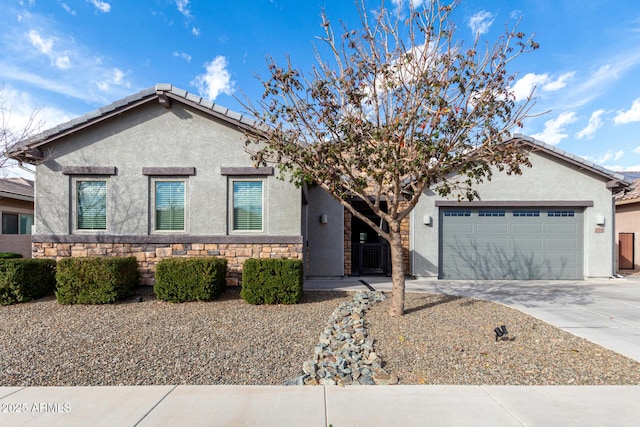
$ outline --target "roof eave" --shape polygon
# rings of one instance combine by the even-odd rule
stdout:
[[[581,169],[587,170],[597,175],[607,179],[607,188],[614,190],[621,190],[630,186],[631,182],[627,181],[622,174],[611,171],[603,167],[572,154],[539,140],[520,134],[514,134],[507,140],[510,140],[528,145],[534,150],[541,151],[567,162]]]

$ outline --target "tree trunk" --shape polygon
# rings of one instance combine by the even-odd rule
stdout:
[[[392,272],[392,295],[389,313],[390,316],[404,316],[405,290],[405,276],[404,267],[403,250],[399,223],[390,225],[390,233],[391,239],[390,244]]]

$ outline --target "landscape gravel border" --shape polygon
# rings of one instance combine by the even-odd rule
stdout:
[[[63,306],[50,297],[12,306],[0,307],[0,386],[67,386],[199,384],[279,385],[305,374],[302,363],[315,359],[316,349],[332,315],[341,304],[353,302],[354,293],[327,291],[307,291],[298,305],[251,306],[239,298],[239,289],[228,289],[220,300],[177,304],[157,301],[149,289],[141,289],[139,294],[122,303],[109,305]],[[640,363],[579,338],[518,311],[494,303],[452,296],[407,293],[405,317],[393,318],[388,317],[388,301],[373,303],[351,327],[360,330],[360,319],[368,334],[365,339],[389,379],[404,384],[511,384],[516,385],[587,384],[640,385]],[[505,324],[515,341],[496,341],[493,328]]]

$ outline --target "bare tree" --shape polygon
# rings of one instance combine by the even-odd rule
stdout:
[[[458,2],[446,4],[439,0],[429,1],[420,9],[411,8],[407,19],[381,5],[371,18],[362,0],[356,2],[362,27],[351,30],[342,25],[343,34],[337,38],[325,14],[321,17],[325,33],[321,40],[331,53],[324,59],[316,48],[317,65],[306,74],[294,67],[289,58],[284,66],[278,66],[273,58],[267,58],[270,76],[263,84],[266,91],[258,103],[245,102],[245,108],[258,119],[259,135],[249,135],[248,149],[257,165],[276,164],[299,183],[305,181],[315,183],[331,194],[347,209],[390,243],[393,287],[390,315],[396,316],[404,314],[405,276],[400,224],[410,213],[426,190],[431,188],[443,196],[452,195],[471,200],[479,196],[473,185],[490,178],[494,168],[507,173],[521,173],[521,165],[529,165],[527,153],[507,141],[511,129],[520,125],[533,105],[532,97],[517,103],[510,89],[515,77],[506,68],[519,56],[538,47],[537,43],[514,28],[509,29],[493,44],[483,42],[478,34],[470,45],[455,41],[451,15]],[[373,212],[388,224],[388,231],[355,209],[350,202],[354,197],[364,201]]]
[[[0,88],[0,151],[0,170],[5,176],[8,168],[16,165],[27,171],[34,173],[34,171],[24,166],[15,160],[8,157],[7,154],[9,148],[18,142],[25,140],[37,133],[42,129],[43,123],[38,117],[38,110],[31,111],[30,116],[17,125],[12,113],[12,106],[8,105],[4,84]]]

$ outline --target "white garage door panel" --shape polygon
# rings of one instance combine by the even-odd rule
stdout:
[[[476,230],[477,234],[506,234],[508,231],[508,225],[506,224],[487,223],[483,221],[477,223]]]
[[[440,208],[440,277],[454,279],[583,279],[583,214],[581,209],[553,208],[523,208],[461,209]]]
[[[518,223],[514,223],[510,225],[510,229],[512,233],[532,234],[536,234],[541,235],[544,233],[544,228],[542,224]]]
[[[555,238],[546,240],[546,247],[549,249],[556,249],[577,250],[577,243],[575,238]]]

